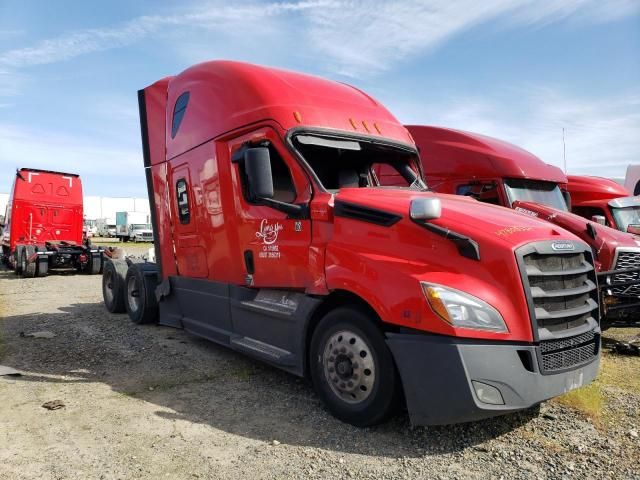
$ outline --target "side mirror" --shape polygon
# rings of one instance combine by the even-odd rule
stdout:
[[[265,147],[256,147],[254,148],[248,148],[244,153],[244,164],[249,186],[251,192],[256,198],[265,199],[271,199],[274,195],[274,191],[269,150]]]
[[[590,220],[601,225],[606,226],[606,220],[605,216],[601,215],[593,215]]]
[[[414,220],[431,220],[439,218],[441,215],[441,202],[439,198],[414,198],[410,204],[410,217]]]
[[[566,190],[562,190],[561,192],[566,204],[567,208],[567,209],[570,213],[572,209],[571,199],[571,196],[569,192]]]
[[[627,228],[627,233],[630,233],[636,235],[640,235],[640,224],[629,224]]]

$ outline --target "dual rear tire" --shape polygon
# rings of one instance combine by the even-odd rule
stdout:
[[[157,321],[158,313],[158,306],[155,294],[155,287],[157,283],[157,269],[155,265],[150,263],[128,263],[124,259],[106,260],[103,270],[102,288],[105,306],[110,313],[122,313],[126,311],[133,322],[137,324],[152,323]]]

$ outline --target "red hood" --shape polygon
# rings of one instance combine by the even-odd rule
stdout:
[[[364,189],[351,188],[353,189],[342,189],[336,196],[336,200],[356,204],[397,214],[408,220],[411,199],[423,197],[436,197],[441,200],[442,208],[441,217],[429,222],[469,237],[480,243],[500,244],[504,248],[507,244],[512,250],[528,242],[543,240],[579,240],[567,231],[531,216],[525,216],[503,207],[486,204],[464,196],[412,191],[404,189],[386,188]]]
[[[621,247],[631,247],[636,248],[640,247],[640,242],[636,240],[634,235],[595,223],[575,214],[536,203],[516,201],[513,205],[514,209],[526,215],[535,217],[545,220],[561,227],[573,233],[591,246],[595,253],[597,261],[603,270],[611,270],[616,248]],[[594,238],[589,231],[596,232]]]

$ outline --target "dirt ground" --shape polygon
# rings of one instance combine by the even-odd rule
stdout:
[[[0,378],[0,479],[171,478],[269,479],[274,478],[617,478],[640,478],[640,357],[617,357],[606,353],[596,393],[591,392],[544,404],[541,408],[480,423],[434,428],[411,428],[406,415],[400,415],[381,426],[361,430],[335,420],[325,410],[307,382],[179,330],[155,326],[135,326],[126,315],[109,314],[102,305],[101,277],[73,274],[54,274],[45,278],[23,279],[8,271],[0,270],[0,364],[18,369],[23,376]],[[65,406],[51,411],[41,405],[58,399]],[[39,331],[53,332],[54,338],[35,338],[27,335]],[[640,329],[630,329],[624,334],[636,336]],[[625,372],[622,382],[617,372]]]

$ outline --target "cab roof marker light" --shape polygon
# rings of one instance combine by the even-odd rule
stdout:
[[[355,121],[354,122],[353,118],[349,118],[349,121],[352,126],[354,130],[357,130],[357,125]]]
[[[368,126],[365,120],[362,120],[362,124],[366,132],[370,133],[369,127]]]
[[[373,125],[378,134],[382,134],[381,130],[376,122],[374,122]]]
[[[300,113],[298,111],[294,111],[293,114],[295,120],[299,123],[303,122],[302,121],[302,118]]]

